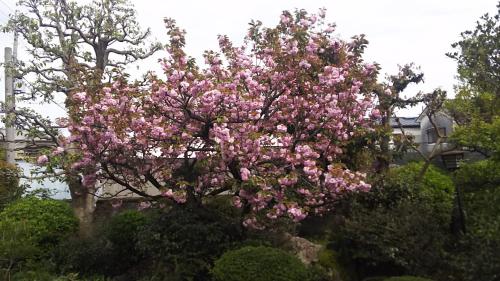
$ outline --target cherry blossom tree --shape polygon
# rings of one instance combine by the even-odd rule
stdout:
[[[76,144],[83,154],[71,167],[83,175],[83,184],[92,188],[99,181],[111,181],[142,196],[155,200],[163,198],[177,204],[201,204],[204,198],[221,194],[231,194],[235,206],[242,208],[245,217],[243,225],[259,227],[264,220],[288,217],[299,222],[309,214],[330,211],[335,201],[345,193],[370,190],[364,174],[347,169],[339,159],[349,141],[370,131],[372,120],[378,115],[373,105],[372,88],[376,83],[377,69],[373,64],[365,63],[362,58],[365,42],[357,40],[346,42],[333,36],[335,25],[325,23],[324,10],[315,15],[299,10],[293,13],[284,11],[276,28],[264,28],[260,22],[253,22],[242,46],[235,47],[226,36],[219,36],[220,52],[208,51],[204,54],[206,67],[202,68],[184,52],[185,32],[170,19],[165,20],[170,40],[167,48],[168,56],[161,62],[166,78],[151,76],[147,86],[128,83],[124,78],[96,91],[83,91],[72,95],[73,103],[68,127],[71,134],[65,145]],[[148,185],[158,189],[161,195],[147,194]],[[57,151],[48,158],[58,156]]]

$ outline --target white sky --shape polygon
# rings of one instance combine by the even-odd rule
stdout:
[[[225,34],[236,43],[241,43],[251,19],[261,20],[268,27],[277,23],[282,10],[298,8],[313,12],[322,7],[327,8],[327,21],[337,23],[337,31],[340,38],[347,39],[354,35],[364,33],[370,42],[366,52],[365,60],[379,63],[382,67],[381,77],[397,72],[397,65],[412,62],[420,66],[425,74],[425,84],[407,90],[407,94],[412,95],[419,91],[430,91],[437,87],[443,88],[452,96],[455,82],[456,66],[452,60],[446,57],[445,53],[451,51],[450,44],[458,40],[460,32],[474,28],[476,20],[486,12],[495,13],[496,0],[422,0],[418,1],[402,0],[353,0],[349,1],[333,0],[276,0],[272,1],[256,0],[251,1],[217,0],[205,1],[183,0],[131,0],[138,12],[139,23],[145,28],[151,26],[153,36],[163,42],[167,42],[163,22],[163,17],[171,17],[177,20],[178,25],[187,30],[187,54],[199,59],[204,50],[217,48],[217,34]],[[15,0],[0,0],[0,22],[5,23],[7,14],[11,12],[6,5],[14,10]],[[54,116],[62,115],[62,111],[56,106],[35,106],[43,114]],[[12,45],[12,35],[3,33],[0,37],[0,61],[3,61],[3,47]],[[158,69],[156,59],[152,59],[130,68],[136,71],[137,67],[143,72],[149,69]],[[416,116],[422,108],[418,107],[400,113],[405,116]],[[3,68],[0,77],[0,100],[3,100]],[[21,52],[20,59],[24,58]],[[159,54],[156,58],[163,56]]]

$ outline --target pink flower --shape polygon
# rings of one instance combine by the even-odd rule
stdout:
[[[288,209],[288,212],[294,220],[294,221],[298,221],[303,220],[306,216],[306,215],[302,210],[302,209],[296,207],[292,207]]]
[[[57,147],[52,153],[52,155],[55,155],[53,156],[61,154],[64,152],[64,148],[62,147]]]
[[[371,113],[371,116],[374,118],[380,118],[381,116],[380,111],[377,109],[373,109]]]
[[[286,133],[287,131],[287,127],[285,125],[281,124],[277,126],[277,131],[281,133]]]
[[[233,197],[233,205],[238,208],[241,208],[242,206],[241,198],[237,196]]]
[[[241,168],[240,171],[242,181],[246,181],[248,180],[250,175],[250,171],[246,168]]]
[[[311,67],[311,64],[306,61],[307,60],[302,60],[301,62],[300,60],[299,66],[303,68],[308,69]]]
[[[287,15],[283,14],[280,16],[281,22],[281,23],[285,24],[291,21],[290,20],[290,19]]]
[[[79,92],[74,94],[73,95],[73,99],[76,101],[80,102],[84,102],[86,98],[86,93],[84,92]]]
[[[167,198],[172,198],[174,194],[173,193],[172,189],[168,189],[168,190],[162,193],[162,196],[169,197]]]
[[[42,155],[37,158],[37,162],[39,165],[43,165],[47,163],[48,163],[49,160],[47,156],[46,155]]]

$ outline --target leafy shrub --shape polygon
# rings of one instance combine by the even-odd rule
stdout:
[[[500,241],[477,236],[472,233],[468,233],[460,237],[452,245],[447,257],[449,265],[446,273],[453,276],[453,279],[437,278],[434,279],[438,280],[453,280],[474,281],[478,280],[485,281],[497,281],[500,277],[499,264],[500,266]]]
[[[336,279],[348,281],[351,280],[356,280],[356,272],[350,268],[346,268],[347,265],[343,263],[339,260],[339,255],[334,251],[327,248],[323,248],[318,254],[318,259],[317,264],[327,271],[332,276],[336,277]]]
[[[469,231],[478,237],[483,237],[487,239],[492,239],[500,241],[500,163],[489,160],[485,160],[465,165],[456,172],[456,183],[464,190],[463,194],[464,208],[467,214],[466,224]]]
[[[212,271],[212,275],[216,281],[251,281],[255,280],[264,281],[302,281],[307,279],[308,273],[306,268],[299,259],[279,249],[267,247],[249,247],[251,246],[229,251],[225,253],[216,261]]]
[[[500,163],[490,160],[483,160],[476,162],[467,164],[462,166],[456,171],[455,176],[456,183],[464,187],[466,191],[473,191],[484,188],[491,188],[496,187],[500,185]]]
[[[79,272],[85,276],[91,276],[97,274],[107,276],[117,276],[125,272],[138,265],[142,257],[136,247],[138,234],[140,229],[147,224],[148,218],[144,213],[133,210],[128,210],[117,214],[104,223],[102,228],[95,233],[94,237],[86,238],[72,238],[61,244],[56,254],[58,266],[62,272]]]
[[[500,257],[498,254],[500,251],[500,163],[492,160],[484,160],[467,164],[461,167],[455,174],[456,184],[462,188],[464,208],[466,215],[466,222],[467,234],[457,238],[451,246],[449,253],[450,267],[456,277],[457,280],[478,280],[491,281],[500,279],[500,272],[497,267],[500,263]]]
[[[27,270],[19,272],[13,275],[11,280],[14,281],[105,281],[110,280],[105,277],[99,276],[93,276],[84,278],[79,276],[78,274],[73,273],[66,275],[62,276],[58,276],[47,271],[43,269],[37,269],[33,270]]]
[[[406,165],[392,169],[373,187],[371,192],[357,195],[349,201],[350,211],[343,221],[335,228],[332,236],[334,248],[338,250],[342,260],[352,261],[361,277],[377,275],[397,275],[402,274],[429,275],[443,263],[443,249],[447,241],[454,196],[453,189],[453,182],[448,176],[431,166],[419,184],[416,180],[422,166],[419,162]]]
[[[55,261],[60,272],[78,272],[85,276],[89,276],[98,274],[111,275],[116,271],[113,265],[115,265],[112,253],[108,243],[102,237],[80,238],[74,237],[64,242],[59,245],[55,252]],[[119,263],[117,268],[121,269]]]
[[[29,225],[24,222],[8,220],[0,220],[0,263],[1,277],[5,280],[7,280],[11,273],[19,270],[25,262],[31,259],[35,259],[41,252],[36,242],[33,238],[33,229],[31,229]]]
[[[384,280],[385,281],[432,281],[432,280],[424,278],[411,276],[400,276],[396,277],[392,277]]]
[[[386,209],[382,207],[369,210],[360,209],[355,211],[350,219],[346,220],[345,224],[339,228],[335,236],[335,247],[338,248],[343,258],[351,260],[357,265],[358,271],[364,275],[398,274],[407,273],[418,274],[439,266],[442,256],[440,250],[444,247],[446,240],[446,234],[449,228],[447,224],[442,225],[442,219],[436,216],[433,208],[423,202],[404,201],[396,208]]]
[[[24,190],[22,186],[19,185],[19,171],[16,166],[12,165],[0,160],[0,209],[4,208],[7,204],[16,200],[20,198]]]
[[[398,204],[402,200],[426,200],[435,203],[440,203],[439,206],[445,208],[451,208],[454,197],[454,185],[452,179],[437,168],[431,165],[427,170],[422,179],[418,179],[419,175],[424,164],[421,162],[415,162],[390,169],[386,175],[383,175],[383,181],[375,186],[371,192],[367,194],[367,198],[375,200],[377,205],[382,204],[387,207],[391,207]]]
[[[329,271],[321,266],[316,264],[311,264],[307,269],[307,273],[308,275],[307,280],[312,281],[331,281],[332,279],[332,275]],[[335,279],[333,279],[333,280],[337,280]]]
[[[57,280],[57,276],[53,274],[42,269],[40,270],[25,270],[18,272],[12,276],[12,281],[52,281]]]
[[[6,207],[0,214],[0,266],[5,276],[9,276],[13,272],[28,274],[25,267],[28,264],[35,264],[47,261],[51,256],[53,248],[60,242],[76,231],[77,225],[77,221],[67,203],[60,201],[30,197],[18,200]],[[30,280],[45,280],[42,273],[37,279]],[[13,280],[24,280],[19,278]]]
[[[241,240],[241,230],[239,224],[215,211],[204,207],[176,206],[169,210],[161,211],[154,215],[150,222],[139,232],[138,247],[144,256],[154,261],[153,267],[166,270],[165,274],[174,280],[179,279],[183,280],[207,275],[209,268],[215,259],[235,243]]]
[[[114,266],[120,268],[127,268],[132,266],[141,258],[136,246],[139,232],[147,223],[148,218],[144,213],[133,210],[129,210],[120,213],[114,216],[110,219],[109,223],[104,231],[104,235],[107,240],[111,242],[112,251],[115,258],[115,263],[121,266]]]
[[[22,222],[26,224],[33,240],[40,246],[44,248],[50,248],[66,238],[77,230],[78,224],[77,220],[72,211],[68,203],[61,201],[49,199],[40,199],[33,197],[21,199],[7,206],[0,214],[0,221],[7,222],[7,221],[18,222]]]

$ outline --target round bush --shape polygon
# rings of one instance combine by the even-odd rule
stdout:
[[[392,277],[384,280],[385,281],[432,281],[432,280],[424,278],[411,276],[400,276],[396,277]]]
[[[306,280],[309,272],[299,259],[279,249],[261,246],[257,247],[248,246],[239,249],[226,252],[216,261],[212,271],[212,275],[216,281],[251,281],[255,280],[264,281],[299,281]]]
[[[418,194],[418,196],[430,199],[435,202],[443,202],[451,205],[454,197],[454,185],[451,177],[432,165],[429,166],[420,184],[416,184],[420,172],[424,164],[421,162],[416,162],[412,163],[409,163],[405,165],[391,169],[387,177],[390,184],[407,188],[412,192]]]
[[[78,222],[71,209],[68,203],[61,201],[49,199],[41,199],[33,197],[29,197],[18,200],[6,207],[0,214],[0,221],[22,222],[29,226],[31,238],[40,246],[52,246],[58,243],[77,230]]]

